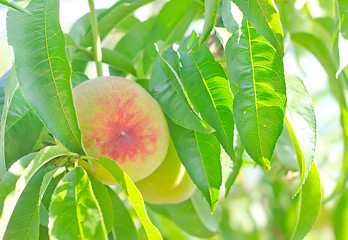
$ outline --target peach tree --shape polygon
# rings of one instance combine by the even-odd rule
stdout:
[[[325,201],[337,200],[333,223],[337,239],[345,239],[348,203],[347,181],[348,171],[348,64],[342,53],[348,38],[348,3],[344,0],[320,1],[326,15],[322,17],[313,16],[305,3],[301,7],[296,1],[272,0],[119,0],[107,9],[95,9],[93,0],[88,0],[90,11],[75,21],[69,32],[63,32],[60,23],[60,6],[58,0],[36,0],[14,1],[0,0],[8,9],[6,24],[8,43],[13,49],[14,60],[12,68],[0,78],[1,110],[0,159],[0,239],[194,239],[239,239],[241,233],[231,225],[231,209],[243,168],[251,164],[262,170],[267,178],[270,193],[266,197],[270,210],[268,239],[303,239],[314,225],[323,201],[319,174],[315,163],[317,135],[317,124],[312,100],[303,81],[299,77],[285,73],[284,58],[290,45],[298,46],[313,54],[327,72],[331,91],[339,105],[344,149],[341,174],[332,193]],[[124,104],[127,111],[137,111],[139,105],[144,114],[153,115],[150,107],[126,92],[127,86],[115,85],[114,92],[122,92],[117,103],[111,104],[102,88],[104,83],[95,78],[93,89],[80,97],[72,93],[92,78],[86,71],[92,61],[97,76],[119,76],[134,81],[163,110],[170,137],[166,136],[154,147],[154,141],[146,141],[147,148],[161,148],[161,159],[174,159],[172,163],[151,167],[151,171],[138,177],[137,168],[145,168],[129,156],[130,164],[125,167],[109,155],[85,142],[84,131],[104,139],[117,155],[135,156],[126,151],[133,151],[143,155],[145,150],[136,139],[127,145],[110,139],[128,134],[103,119],[84,124],[82,119],[107,111],[115,119],[123,119],[123,125],[132,124],[132,134],[147,134],[142,125],[152,124],[152,129],[162,128],[161,123],[136,116],[137,122],[124,112],[112,113],[122,102],[135,101],[132,105]],[[134,14],[141,7],[161,1],[160,9],[142,22]],[[257,233],[244,233],[244,238],[257,239]],[[290,173],[296,173],[285,185],[283,179]]]

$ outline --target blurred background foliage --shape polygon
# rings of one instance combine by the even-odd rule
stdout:
[[[209,208],[197,191],[192,198],[183,203],[163,209],[159,206],[148,206],[150,217],[159,228],[165,239],[196,239],[200,237],[211,239],[244,239],[289,239],[296,223],[297,213],[297,198],[291,198],[298,182],[299,176],[295,154],[289,136],[282,135],[277,144],[270,171],[255,166],[245,153],[244,157],[245,161],[238,177],[227,198],[222,197],[215,214],[210,215]],[[276,0],[285,33],[285,46],[286,52],[284,60],[285,72],[302,77],[313,100],[317,122],[317,146],[315,159],[320,176],[324,201],[328,198],[334,190],[341,176],[344,151],[343,132],[340,117],[340,106],[332,92],[330,85],[330,73],[323,62],[307,50],[306,44],[310,44],[310,39],[306,39],[304,35],[289,34],[298,32],[310,34],[317,37],[326,46],[330,49],[337,43],[337,30],[338,12],[335,0]],[[323,204],[317,221],[306,239],[320,240],[335,239],[335,229],[348,228],[348,219],[342,220],[334,217],[343,209],[347,209],[348,195],[346,189],[344,194],[338,194]],[[87,0],[61,0],[61,24],[64,32],[69,32],[72,25],[78,18],[89,11]],[[0,77],[9,70],[13,61],[11,50],[7,43],[6,30],[6,16],[7,8],[0,4]],[[156,14],[167,1],[157,1],[141,8],[134,13],[137,19],[143,21]],[[333,52],[331,56],[336,65],[348,64],[348,44],[343,39],[340,43],[341,56],[337,52]],[[214,34],[208,42],[217,59],[222,59],[223,50]],[[120,32],[111,34],[103,42],[103,47],[112,49],[124,33]],[[197,19],[192,23],[186,35],[190,34],[193,29],[199,33],[203,30],[203,19]],[[95,2],[97,9],[110,7],[115,1],[99,0]],[[92,78],[96,76],[95,67],[91,62],[85,72],[88,77]],[[216,26],[222,26],[221,11],[219,11]],[[339,239],[348,239],[348,235]],[[108,72],[107,65],[103,71]]]

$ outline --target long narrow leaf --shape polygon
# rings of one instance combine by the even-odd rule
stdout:
[[[40,193],[41,183],[46,173],[52,169],[50,168],[42,168],[36,173],[28,183],[20,197],[12,214],[3,239],[39,239],[39,226],[40,222],[39,215],[40,197]]]
[[[167,44],[172,44],[177,41],[182,39],[187,29],[191,23],[194,18],[201,12],[201,5],[197,1],[189,0],[172,0],[166,4],[156,18],[155,22],[152,27],[149,33],[145,43],[144,55],[143,68],[145,74],[147,74],[154,61],[156,57],[156,50],[154,44],[155,43],[161,40]]]
[[[138,240],[137,231],[131,216],[128,210],[125,206],[121,199],[118,196],[110,187],[107,187],[108,193],[110,196],[112,203],[114,214],[114,227],[115,231],[116,239],[121,240]]]
[[[47,127],[60,142],[70,150],[83,155],[84,151],[81,140],[81,134],[78,124],[72,96],[72,91],[70,81],[71,71],[65,50],[65,43],[64,36],[59,24],[59,1],[55,0],[32,0],[26,8],[32,12],[32,16],[22,14],[13,10],[8,11],[7,26],[9,43],[13,46],[15,54],[15,66],[18,79],[23,95],[36,112],[40,118]]]
[[[190,54],[188,53],[190,48],[198,38],[194,33],[191,37],[190,42],[181,45],[179,49],[179,56],[181,65],[180,72],[181,81],[184,89],[187,93],[189,100],[205,121],[215,130],[214,134],[229,155],[233,160],[235,159],[233,147],[233,136],[234,132],[233,115],[233,98],[225,72],[221,65],[217,62],[207,46],[204,44]]]
[[[213,212],[219,199],[220,187],[222,183],[222,173],[220,159],[220,146],[218,142],[212,134],[205,134],[180,127],[169,120],[169,127],[172,139],[180,160],[184,166],[194,183],[203,194],[210,206]]]
[[[239,90],[234,99],[234,119],[243,145],[246,151],[255,162],[264,167],[269,168],[270,160],[273,153],[276,142],[282,132],[286,101],[286,91],[283,66],[282,58],[271,44],[257,32],[255,28],[244,18],[241,30],[241,35],[233,34],[226,46],[227,64],[228,71],[234,82],[238,84]]]
[[[335,235],[337,240],[346,240],[348,235],[348,228],[346,227],[348,216],[348,189],[347,187],[339,199],[335,208],[333,212],[333,222]]]
[[[32,153],[23,157],[13,164],[0,183],[0,209],[1,213],[0,218],[0,239],[2,239],[4,235],[12,214],[18,201],[26,186],[30,180],[39,169],[45,164],[51,160],[60,156],[68,154],[67,150],[61,146],[54,146],[52,147],[48,147],[40,151],[41,152]]]
[[[107,239],[107,234],[103,220],[101,210],[97,200],[94,195],[91,184],[86,172],[81,167],[77,167],[62,178],[54,192],[51,202],[49,212],[49,231],[50,239],[101,239]]]
[[[210,133],[214,130],[209,125],[204,122],[187,99],[187,96],[182,86],[179,75],[179,59],[177,54],[171,48],[162,56],[160,56],[153,67],[151,78],[149,85],[150,90],[153,90],[156,97],[164,110],[173,122],[186,128],[205,133]]]
[[[157,229],[151,222],[147,215],[144,203],[141,194],[132,181],[129,176],[124,173],[115,161],[107,158],[102,157],[98,160],[91,158],[83,158],[90,161],[94,164],[98,164],[111,174],[119,184],[131,203],[140,220],[143,225],[147,235],[149,239],[157,240],[158,239],[163,239],[160,233]]]
[[[10,92],[5,93],[9,105],[4,109],[4,115],[2,121],[4,125],[4,138],[5,160],[7,169],[17,160],[32,151],[35,145],[43,127],[42,123],[30,105],[25,100],[20,89],[14,70],[8,80],[8,85],[16,85],[13,94],[11,88],[4,88]],[[12,96],[7,97],[8,93]]]
[[[338,0],[339,9],[340,15],[340,29],[342,36],[346,39],[348,39],[348,2],[345,0]]]
[[[282,58],[284,54],[283,43],[283,31],[281,26],[280,19],[279,15],[274,6],[271,0],[232,0],[240,9],[251,24],[255,27],[257,31],[265,37],[275,48]]]
[[[293,233],[291,237],[292,240],[300,240],[305,237],[312,227],[319,213],[321,205],[321,191],[320,180],[318,171],[314,162],[313,161],[311,168],[305,181],[300,192],[299,207],[299,211],[296,225]]]
[[[200,45],[205,42],[211,32],[213,28],[215,23],[216,15],[220,0],[207,0],[203,2],[205,3],[205,9],[204,24],[202,34],[199,41],[199,45]]]
[[[137,1],[131,0],[122,0],[117,2],[111,7],[102,13],[98,19],[98,23],[100,31],[100,37],[102,41],[111,30],[120,24],[128,17],[137,9],[142,6],[156,0],[141,0]],[[84,46],[91,46],[93,37],[92,38],[92,33],[91,28],[88,28],[86,35],[82,39],[80,44]]]
[[[0,77],[0,115],[2,115],[2,113],[5,101],[5,85],[10,75],[11,69],[10,70],[6,72],[3,76]]]
[[[6,81],[6,85],[4,82],[5,87],[3,91],[4,91],[4,102],[1,120],[0,144],[0,178],[1,180],[7,171],[6,163],[5,158],[5,132],[7,115],[10,104],[14,94],[17,87],[16,81],[12,80],[15,78],[15,72],[16,71],[12,70],[8,73],[6,80],[2,78],[2,81]],[[13,79],[9,82],[8,79]]]
[[[293,142],[296,141],[300,147],[300,149],[296,149],[297,158],[299,162],[301,179],[299,184],[295,192],[294,197],[298,193],[308,174],[314,159],[314,155],[316,146],[316,120],[312,101],[301,79],[291,75],[286,75],[287,95],[288,99],[287,106],[287,121],[289,121],[288,129]]]
[[[2,4],[14,9],[19,11],[23,13],[25,13],[31,15],[31,13],[26,9],[22,7],[14,1],[0,0],[0,4]]]

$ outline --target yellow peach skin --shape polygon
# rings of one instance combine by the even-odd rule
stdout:
[[[172,204],[181,202],[189,198],[195,190],[195,186],[189,176],[187,172],[181,163],[171,139],[170,140],[167,154],[161,165],[150,175],[144,179],[135,183],[142,194],[145,201],[149,203],[156,204]]]
[[[82,135],[82,141],[88,155],[97,158],[101,156],[107,157],[116,161],[123,171],[127,173],[133,181],[138,181],[146,177],[154,171],[162,162],[167,152],[169,141],[169,133],[167,123],[159,105],[141,86],[134,82],[120,77],[99,77],[82,83],[73,89],[73,94],[78,120]],[[93,174],[101,181],[105,184],[112,185],[118,184],[107,171],[97,164],[93,164],[94,172],[86,162],[80,161],[79,163],[89,172]]]

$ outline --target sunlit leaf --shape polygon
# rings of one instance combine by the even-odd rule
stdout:
[[[199,218],[206,227],[208,229],[212,232],[218,232],[219,226],[221,220],[222,214],[222,209],[220,205],[219,204],[212,215],[210,207],[206,200],[199,191],[195,191],[195,192],[191,197],[190,199],[195,210]]]
[[[274,47],[277,51],[281,58],[284,54],[283,43],[283,31],[281,26],[280,19],[279,15],[274,6],[271,0],[232,0],[240,9],[248,20],[255,28],[258,32],[266,38]]]
[[[160,232],[157,229],[151,222],[147,215],[144,203],[141,194],[132,181],[129,176],[124,173],[115,161],[107,158],[102,157],[98,160],[91,158],[84,158],[90,161],[94,164],[98,164],[105,168],[115,179],[119,184],[133,206],[133,207],[145,229],[147,234],[148,238],[156,240],[158,239],[162,239]]]
[[[204,1],[205,7],[204,20],[204,24],[202,34],[199,41],[199,45],[200,45],[206,41],[206,40],[209,36],[213,28],[215,23],[216,15],[220,0],[206,0]]]
[[[243,146],[252,159],[261,166],[269,168],[271,158],[276,142],[282,131],[286,102],[286,91],[283,66],[282,57],[268,41],[256,31],[256,29],[244,18],[241,30],[241,35],[237,34],[232,35],[226,46],[226,59],[228,71],[233,81],[239,86],[239,90],[234,99],[234,118]]]
[[[234,132],[233,115],[233,98],[227,77],[224,70],[218,62],[217,62],[207,46],[203,45],[190,53],[189,52],[190,47],[198,40],[196,34],[192,34],[190,40],[180,45],[178,52],[180,61],[180,77],[183,88],[187,94],[189,100],[205,122],[206,122],[215,130],[214,135],[218,140],[232,159],[235,159],[233,147],[233,136]]]
[[[348,235],[348,228],[346,227],[348,216],[348,188],[346,188],[346,189],[340,197],[336,206],[333,213],[333,219],[334,229],[335,235],[337,240],[346,240]]]
[[[76,112],[74,106],[70,81],[71,71],[65,50],[65,44],[64,35],[59,24],[59,1],[53,0],[32,0],[26,8],[32,12],[32,16],[26,15],[13,10],[8,11],[7,26],[9,43],[13,46],[15,54],[15,67],[20,87],[24,97],[33,108],[45,125],[63,145],[72,151],[80,154],[84,154],[81,138],[81,133],[77,121]]]
[[[241,13],[234,3],[230,0],[222,0],[222,17],[223,23],[228,32],[232,33],[230,34],[234,33],[239,30],[241,23],[240,21],[240,23],[235,19],[238,17],[241,19],[243,18],[243,13]],[[238,12],[238,16],[235,16],[237,14]],[[231,12],[234,11],[234,13]]]
[[[108,193],[108,191],[104,185],[94,177],[91,175],[87,176],[89,177],[94,195],[100,207],[104,222],[107,233],[109,233],[112,229],[114,225],[114,214],[112,201]]]
[[[0,0],[0,4],[2,4],[14,9],[19,11],[23,13],[25,13],[31,15],[31,13],[26,9],[22,7],[14,1]]]
[[[11,70],[10,70],[5,73],[5,74],[0,77],[0,113],[2,116],[2,113],[5,101],[5,86],[6,82],[10,75]]]
[[[203,224],[202,220],[198,217],[197,212],[191,199],[189,199],[181,203],[175,204],[171,204],[153,205],[147,204],[151,210],[156,212],[169,219],[172,221],[180,228],[191,235],[201,238],[206,238],[214,236],[214,232],[210,230]]]
[[[114,51],[104,48],[102,48],[102,62],[107,64],[116,69],[121,71],[125,73],[129,73],[135,76],[136,76],[136,71],[133,66],[133,65],[127,58],[120,54]],[[73,54],[70,58],[71,60],[86,61],[92,61],[94,60],[93,55],[85,53],[85,52],[80,51]]]
[[[286,75],[287,97],[287,118],[286,122],[292,141],[297,143],[295,147],[301,178],[300,182],[294,194],[294,196],[298,193],[307,176],[313,162],[316,145],[316,120],[312,100],[309,95],[304,84],[300,78],[290,75]]]
[[[321,191],[320,180],[318,171],[314,162],[313,161],[311,168],[305,181],[300,192],[300,197],[298,205],[299,205],[299,209],[297,221],[295,228],[291,237],[291,239],[297,240],[301,240],[305,237],[312,227],[319,213],[321,205]]]
[[[25,100],[20,89],[14,69],[12,72],[6,84],[5,90],[6,106],[4,109],[4,113],[2,123],[1,141],[4,140],[4,146],[5,160],[7,169],[17,160],[23,156],[31,152],[41,132],[43,126],[40,120],[30,105]],[[0,151],[3,152],[2,145]]]
[[[71,83],[73,88],[80,84],[81,83],[87,80],[88,80],[88,78],[85,74],[78,72],[72,72],[71,79]]]
[[[342,34],[342,36],[346,39],[348,39],[348,2],[345,0],[337,0],[339,6],[340,18],[341,27],[340,30]]]
[[[124,204],[115,192],[109,187],[107,187],[108,193],[110,196],[112,203],[114,214],[114,229],[115,235],[117,240],[138,240],[137,231],[131,216],[128,210],[124,205]]]
[[[131,0],[122,0],[117,2],[105,11],[102,12],[98,18],[99,31],[101,40],[103,40],[112,29],[116,27],[120,24],[127,18],[137,9],[146,4],[155,1],[153,0],[141,0],[137,1]],[[81,40],[80,44],[84,46],[91,46],[93,38],[91,28],[89,27],[86,32],[85,35]]]
[[[213,212],[219,199],[219,192],[222,181],[222,176],[220,158],[220,146],[218,142],[212,134],[205,134],[180,127],[169,120],[168,124],[173,142],[180,160],[184,166],[197,188],[201,191],[211,207],[212,211]]]
[[[40,193],[41,183],[45,175],[52,168],[42,168],[35,174],[27,184],[18,201],[9,221],[4,238],[5,239],[39,239],[39,230],[40,218],[39,220]]]
[[[160,40],[161,40],[167,44],[172,44],[177,41],[182,39],[187,29],[191,23],[194,18],[200,13],[202,8],[200,4],[196,1],[192,0],[172,0],[165,5],[161,10],[156,19],[150,31],[149,31],[147,39],[145,43],[144,55],[143,68],[145,74],[147,74],[154,61],[156,57],[156,50],[154,44]]]
[[[59,183],[53,194],[49,210],[49,233],[50,239],[107,239],[107,234],[103,220],[101,209],[95,196],[92,189],[91,183],[86,172],[81,167],[77,167],[72,171],[71,171],[62,178]]]
[[[170,49],[162,56],[156,59],[152,72],[149,87],[153,94],[159,102],[165,112],[170,118],[175,123],[186,128],[205,133],[209,133],[214,130],[203,121],[188,100],[184,90],[181,85],[181,81],[178,75],[179,71],[179,61],[178,56],[174,50]]]
[[[44,149],[39,152],[32,153],[23,157],[14,163],[4,177],[0,183],[0,208],[1,212],[0,219],[0,238],[2,239],[4,235],[12,214],[18,202],[21,195],[25,189],[28,183],[36,173],[41,169],[43,165],[55,158],[68,154],[67,150],[61,146],[55,146],[53,147],[48,147]]]
[[[231,188],[233,185],[240,171],[243,161],[243,155],[244,149],[241,143],[239,136],[237,136],[235,140],[236,141],[235,148],[235,152],[236,160],[235,162],[231,161],[231,160],[227,154],[221,154],[221,160],[223,177],[225,184],[225,197],[227,197]]]

